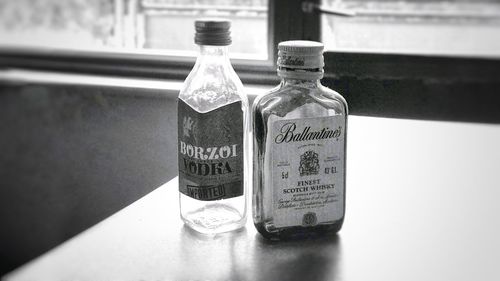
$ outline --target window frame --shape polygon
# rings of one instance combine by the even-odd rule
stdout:
[[[195,57],[174,56],[155,54],[145,54],[134,52],[120,52],[86,51],[62,49],[16,48],[0,47],[0,68],[23,68],[31,70],[36,70],[98,75],[164,79],[177,80],[184,80],[193,67],[196,59]],[[264,74],[269,74],[273,66],[266,61],[255,61],[235,59],[231,59],[233,66],[245,83],[257,83],[261,81],[268,84],[276,80],[265,78]]]
[[[500,59],[435,56],[429,55],[387,54],[325,51],[325,76],[322,83],[344,94],[350,106],[350,112],[354,114],[375,116],[486,122],[500,122]],[[154,78],[176,80],[184,80],[194,65],[195,58],[123,52],[105,52],[62,50],[31,48],[12,48],[0,47],[0,68],[15,68],[84,74],[144,78]],[[268,60],[256,61],[232,59],[233,66],[243,82],[248,84],[275,85],[279,82],[276,72],[277,46],[279,42],[287,40],[310,40],[321,41],[321,15],[317,13],[302,13],[302,0],[268,0]],[[474,100],[480,102],[478,107],[469,106]],[[446,104],[454,105],[452,110],[446,108]],[[311,0],[316,4],[320,4],[321,0]],[[427,92],[419,94],[416,89]]]

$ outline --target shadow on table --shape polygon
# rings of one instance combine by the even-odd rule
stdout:
[[[257,279],[262,280],[335,280],[340,275],[338,265],[341,258],[341,243],[339,235],[331,236],[308,240],[276,242],[267,240],[256,233],[254,251],[255,266],[258,270]]]
[[[337,235],[308,240],[296,241],[274,242],[268,240],[246,228],[233,232],[212,236],[202,235],[185,226],[181,231],[180,243],[182,256],[178,257],[181,262],[172,270],[176,272],[175,279],[195,279],[202,276],[208,280],[335,280],[339,274],[337,266],[341,258],[340,237]]]

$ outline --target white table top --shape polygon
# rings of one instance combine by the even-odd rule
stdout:
[[[268,242],[257,233],[249,217],[247,226],[243,230],[212,237],[202,236],[184,227],[178,215],[177,177],[136,202],[107,219],[4,277],[8,281],[35,280],[373,280],[500,280],[500,125],[421,121],[362,117],[351,116],[349,120],[347,162],[347,198],[345,223],[338,235],[321,239],[295,242]]]

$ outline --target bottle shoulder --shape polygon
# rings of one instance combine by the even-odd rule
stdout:
[[[338,92],[325,86],[321,85],[322,90],[323,94],[325,97],[329,97],[333,100],[337,101],[341,104],[343,105],[345,114],[348,115],[348,105],[343,95],[342,95]]]
[[[212,68],[195,65],[195,66],[184,82],[178,97],[192,107],[201,112],[206,112],[231,103],[241,101],[243,108],[248,108],[248,98],[244,90],[243,84],[230,65],[222,67],[216,67]]]
[[[329,88],[319,85],[316,87],[308,87],[300,85],[280,85],[269,92],[257,98],[254,103],[253,110],[255,114],[270,115],[277,115],[282,118],[294,111],[299,111],[301,117],[309,117],[333,115],[348,115],[348,109],[346,101],[340,94]]]

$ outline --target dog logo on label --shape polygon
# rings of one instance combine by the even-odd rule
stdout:
[[[318,173],[320,168],[319,163],[318,154],[312,150],[309,150],[300,156],[300,163],[299,170],[300,176],[315,175],[319,174]]]
[[[189,116],[185,116],[183,119],[183,135],[186,137],[190,137],[191,133],[192,129],[193,131],[193,127],[194,121]]]

